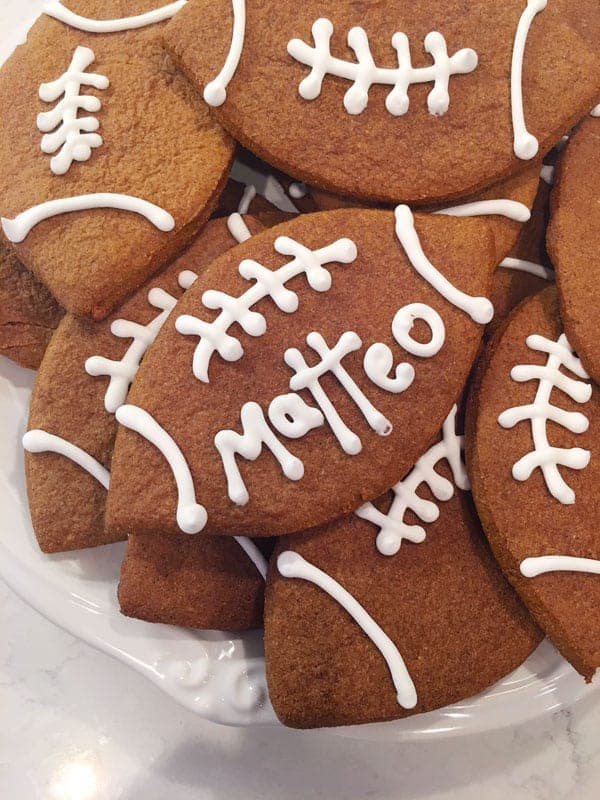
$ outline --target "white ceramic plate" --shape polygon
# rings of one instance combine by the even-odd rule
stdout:
[[[45,556],[39,552],[31,527],[27,505],[20,440],[26,425],[27,407],[33,376],[0,356],[0,576],[33,607],[67,631],[139,671],[177,701],[204,718],[227,725],[276,724],[267,695],[261,637],[256,633],[233,638],[224,633],[194,632],[163,625],[154,625],[123,617],[119,612],[116,593],[123,544],[58,556]],[[520,723],[572,703],[592,691],[547,641],[543,643],[522,667],[483,694],[455,706],[397,722],[339,729],[335,732],[352,738],[414,740],[482,732]]]

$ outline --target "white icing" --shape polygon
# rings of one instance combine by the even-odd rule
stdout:
[[[589,377],[571,347],[564,333],[555,342],[537,334],[527,337],[526,344],[532,350],[548,355],[546,366],[532,365],[518,365],[511,370],[511,378],[516,382],[538,381],[539,385],[533,404],[508,409],[498,416],[498,423],[505,428],[511,428],[525,420],[530,422],[534,449],[515,463],[512,470],[513,477],[519,481],[526,481],[537,467],[541,470],[548,490],[562,504],[569,505],[575,503],[575,494],[562,477],[558,469],[559,465],[574,469],[584,469],[590,461],[590,452],[579,448],[566,449],[551,447],[548,439],[547,424],[549,420],[576,434],[584,433],[589,427],[588,417],[578,412],[568,412],[551,404],[550,397],[553,389],[559,389],[577,403],[586,404],[592,396],[592,385],[582,382]],[[562,374],[559,369],[564,366],[581,380],[576,380]]]
[[[115,19],[100,20],[88,18],[76,14],[63,6],[61,0],[43,0],[42,12],[76,29],[92,33],[108,33],[136,29],[161,22],[172,17],[186,5],[187,0],[179,0],[145,13],[139,15]]]
[[[533,557],[527,558],[521,562],[520,570],[524,577],[532,578],[545,573],[560,571],[577,572],[595,574],[600,575],[600,560],[556,555]]]
[[[27,432],[23,437],[22,443],[25,450],[31,453],[39,453],[52,452],[67,458],[90,474],[108,491],[110,480],[110,473],[104,466],[84,450],[70,442],[58,436],[49,433],[43,430],[36,429]]]
[[[78,117],[79,110],[94,113],[101,109],[101,100],[91,95],[80,95],[81,86],[90,86],[100,90],[108,89],[109,81],[104,75],[84,72],[95,59],[95,54],[90,48],[78,46],[75,50],[70,64],[66,72],[53,82],[40,84],[39,97],[45,102],[54,102],[63,96],[51,111],[40,113],[37,118],[37,128],[45,134],[41,141],[41,151],[47,154],[58,153],[51,160],[50,165],[51,171],[58,176],[66,174],[74,161],[81,162],[89,160],[93,149],[101,146],[103,142],[102,137],[96,132],[99,127],[98,120],[94,116]]]
[[[363,359],[363,367],[368,378],[377,386],[391,393],[400,394],[407,390],[415,380],[415,371],[411,364],[403,362],[396,366],[394,378],[389,376],[393,367],[394,357],[390,348],[385,343],[377,342],[369,347]]]
[[[184,270],[179,273],[178,279],[178,283],[180,287],[184,290],[188,289],[197,281],[198,275],[190,270]]]
[[[108,376],[110,380],[106,391],[104,404],[107,412],[114,413],[126,400],[129,389],[144,355],[157,336],[177,302],[177,298],[160,288],[154,287],[148,292],[148,301],[151,306],[161,310],[161,313],[146,325],[123,319],[116,319],[111,326],[111,333],[118,338],[134,339],[122,358],[118,361],[99,356],[89,357],[85,363],[85,370],[91,377]],[[192,275],[194,280],[198,277],[188,270],[179,275],[179,281],[187,285]]]
[[[246,20],[246,5],[245,0],[232,0],[233,22],[231,45],[223,67],[215,79],[206,85],[203,95],[205,101],[209,106],[216,107],[223,105],[227,97],[227,88],[234,76],[239,64],[244,44]]]
[[[196,534],[205,527],[207,520],[207,513],[205,508],[197,503],[192,476],[188,465],[178,445],[159,423],[144,409],[129,404],[120,406],[116,412],[117,421],[125,427],[135,431],[158,449],[167,461],[172,472],[176,485],[178,494],[177,509],[177,522],[181,531],[188,534]]]
[[[421,277],[425,280],[445,299],[469,315],[472,320],[480,324],[487,324],[493,318],[494,310],[492,304],[487,298],[469,296],[458,289],[445,278],[433,265],[426,256],[422,248],[420,240],[415,228],[413,215],[409,207],[405,205],[400,205],[395,208],[396,228],[396,234],[410,262]]]
[[[428,450],[417,462],[412,471],[392,488],[394,496],[389,510],[386,515],[380,511],[371,503],[366,503],[356,511],[357,516],[376,525],[379,529],[376,541],[377,548],[380,553],[387,556],[395,555],[400,549],[402,541],[406,539],[414,543],[425,541],[426,535],[424,528],[418,525],[408,525],[404,520],[406,513],[411,510],[422,522],[435,522],[439,517],[439,508],[434,502],[424,499],[417,494],[417,489],[425,483],[438,501],[447,501],[454,496],[454,485],[436,472],[435,466],[444,459],[450,465],[455,485],[466,492],[471,487],[461,455],[465,437],[457,436],[455,428],[457,409],[455,404],[444,424],[442,439]]]
[[[554,276],[552,270],[542,265],[522,259],[507,257],[499,265],[499,267],[525,272],[548,281],[554,281]]]
[[[198,336],[200,340],[195,350],[193,361],[193,371],[196,378],[204,382],[209,383],[208,370],[213,353],[217,351],[223,359],[230,362],[239,360],[244,352],[241,342],[226,332],[236,322],[248,334],[255,337],[264,335],[267,325],[265,316],[249,309],[256,303],[269,295],[280,311],[293,314],[298,308],[298,295],[285,287],[286,282],[301,274],[305,274],[310,288],[320,292],[328,291],[332,281],[331,274],[322,265],[332,263],[351,264],[357,257],[356,245],[350,239],[341,239],[323,248],[313,251],[288,237],[279,236],[273,244],[277,253],[292,256],[292,260],[275,270],[270,270],[249,258],[239,264],[239,273],[247,280],[255,280],[254,285],[236,299],[220,291],[209,290],[203,294],[202,302],[207,309],[222,309],[211,324],[192,315],[180,315],[176,321],[176,328],[180,334]]]
[[[439,314],[427,304],[414,303],[403,307],[397,311],[392,322],[392,333],[398,344],[411,354],[422,357],[432,357],[439,352],[445,341],[445,326]],[[394,359],[391,349],[385,343],[377,342],[369,347],[363,359],[363,367],[370,380],[379,387],[391,393],[402,393],[411,386],[415,378],[415,370],[409,363],[403,362],[396,366],[394,377],[390,377]],[[416,318],[425,321],[431,331],[431,340],[426,343],[420,343],[411,337],[410,331]]]
[[[591,116],[596,117],[600,117],[600,103],[593,108],[591,112]]]
[[[396,32],[392,38],[392,45],[397,52],[399,67],[392,69],[376,67],[371,53],[368,36],[362,27],[353,27],[348,33],[347,40],[356,57],[356,63],[333,57],[329,48],[334,26],[329,19],[319,18],[312,25],[313,47],[298,39],[292,39],[287,46],[288,53],[297,61],[311,67],[310,74],[299,83],[299,95],[306,100],[313,100],[320,96],[324,76],[329,75],[354,82],[344,96],[344,107],[350,115],[360,114],[367,107],[369,91],[373,84],[393,86],[385,101],[386,108],[391,115],[398,116],[406,114],[409,108],[408,88],[413,84],[434,82],[434,86],[428,96],[428,110],[433,115],[444,115],[449,107],[449,79],[452,75],[470,73],[478,66],[478,55],[471,49],[462,49],[449,58],[445,38],[438,32],[428,32],[424,43],[425,51],[431,55],[434,63],[431,67],[413,68],[408,37],[404,33]]]
[[[24,241],[29,233],[37,224],[54,216],[81,211],[96,209],[114,209],[126,211],[138,214],[144,217],[159,230],[166,232],[173,230],[175,222],[172,216],[163,209],[145,200],[128,195],[108,193],[95,193],[90,194],[48,201],[33,207],[21,213],[14,219],[1,218],[1,223],[4,234],[10,242],[17,243]]]
[[[431,358],[438,354],[444,344],[446,335],[445,326],[439,314],[429,305],[422,303],[413,303],[403,307],[397,311],[392,322],[392,332],[398,344],[411,354],[424,358]],[[431,331],[431,338],[429,342],[423,343],[417,341],[409,334],[416,319],[423,320]]]
[[[289,393],[275,398],[270,404],[268,413],[271,424],[282,434],[288,438],[296,439],[305,436],[310,430],[324,425],[324,417],[320,410],[308,406],[300,396],[294,393]]]
[[[540,172],[540,177],[547,185],[552,186],[554,183],[555,171],[555,167],[551,165],[542,165]]]
[[[266,201],[279,210],[285,213],[298,214],[299,210],[286,193],[284,188],[280,182],[274,175],[262,172],[255,167],[239,160],[235,160],[230,172],[230,179],[245,186],[243,195],[238,208],[239,214],[248,214],[250,204],[256,195],[263,197]]]
[[[268,425],[261,408],[256,402],[247,402],[242,406],[241,413],[242,434],[229,430],[221,430],[215,435],[214,443],[221,457],[227,480],[228,495],[232,502],[241,507],[249,502],[249,494],[236,461],[236,454],[253,461],[257,459],[261,453],[264,445],[268,448],[280,464],[282,472],[289,480],[299,481],[304,476],[304,466],[302,461],[291,454],[277,438]]]
[[[263,579],[266,580],[266,578],[268,567],[268,563],[255,543],[250,539],[246,537],[234,537],[237,542],[252,562]]]
[[[401,655],[396,646],[364,608],[352,595],[330,576],[306,560],[298,553],[291,551],[285,551],[277,558],[277,567],[283,577],[299,579],[312,583],[325,592],[342,607],[359,626],[379,650],[389,669],[396,692],[398,705],[409,710],[417,705],[417,695],[415,687]]]
[[[306,339],[308,345],[319,355],[321,360],[313,366],[308,365],[302,353],[297,348],[289,348],[284,355],[285,362],[295,373],[290,380],[290,388],[294,391],[308,389],[322,412],[327,422],[344,451],[350,455],[355,455],[362,451],[362,443],[359,437],[346,426],[318,380],[328,372],[333,374],[362,413],[369,426],[380,436],[388,436],[392,431],[392,425],[371,403],[341,364],[343,358],[361,348],[362,342],[355,332],[344,332],[333,348],[329,347],[320,333],[310,332]]]
[[[307,196],[308,192],[308,189],[305,183],[301,182],[292,182],[289,187],[288,192],[290,196],[294,199],[301,199]]]
[[[433,213],[440,215],[446,215],[460,217],[491,216],[502,216],[515,221],[522,222],[527,222],[531,217],[531,213],[528,207],[524,204],[520,202],[508,199],[494,199],[465,203],[460,205],[439,210]]]
[[[241,243],[248,240],[252,235],[248,227],[240,213],[232,213],[227,219],[227,226],[230,233],[235,240],[239,243]]]
[[[548,0],[527,0],[527,4],[521,15],[516,31],[513,48],[511,68],[511,108],[513,131],[513,149],[516,156],[523,160],[529,160],[535,157],[539,148],[538,139],[527,130],[524,116],[522,76],[525,47],[531,26],[536,15],[546,8]]]

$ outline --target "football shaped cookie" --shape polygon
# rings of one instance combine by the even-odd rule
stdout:
[[[42,16],[0,71],[0,211],[2,230],[24,264],[48,287],[58,302],[73,315],[101,320],[191,240],[215,206],[233,155],[233,143],[217,124],[211,121],[206,108],[162,50],[160,15],[150,15],[142,27],[121,19],[156,8],[156,0],[137,0],[127,3],[116,0],[69,0],[68,4],[45,2]]]
[[[33,527],[43,552],[57,552],[95,546],[126,537],[128,531],[116,536],[105,530],[104,517],[110,465],[117,427],[114,413],[126,400],[130,385],[146,352],[183,292],[207,264],[237,242],[224,219],[209,222],[187,251],[162,273],[141,289],[109,318],[101,323],[93,323],[67,315],[60,324],[44,356],[32,394],[28,432],[25,437],[27,484]],[[243,219],[239,216],[228,223],[238,235],[250,234]],[[253,231],[263,227],[255,221],[246,219]]]
[[[442,439],[426,452],[390,496],[362,507],[356,514],[314,531],[283,538],[279,542],[268,572],[265,613],[265,650],[269,694],[278,717],[288,726],[304,728],[362,723],[393,719],[438,708],[462,700],[485,689],[521,664],[541,641],[540,632],[493,560],[465,489],[469,487],[461,458],[461,445],[453,413],[446,422]]]
[[[587,375],[564,332],[560,318],[556,288],[551,287],[521,304],[492,340],[471,391],[467,437],[468,466],[478,513],[500,566],[549,638],[580,673],[590,681],[600,663],[600,541],[597,495],[600,484],[600,392]]]
[[[116,412],[121,425],[116,444],[107,520],[114,533],[206,532],[263,536],[292,532],[328,521],[381,494],[405,473],[431,441],[462,390],[481,339],[483,325],[491,319],[494,310],[486,298],[495,264],[494,238],[483,221],[442,216],[416,216],[404,205],[394,211],[344,210],[304,215],[252,238],[211,264],[182,300],[154,344],[134,381],[127,405]]]
[[[501,3],[484,0],[469,3],[393,0],[367,4],[346,0],[307,0],[301,4],[276,0],[247,3],[242,0],[192,0],[165,28],[165,43],[182,70],[199,89],[221,123],[248,149],[297,179],[338,194],[389,203],[432,203],[468,195],[523,170],[534,159],[540,159],[600,98],[600,9],[596,0],[505,0]]]
[[[561,154],[552,196],[551,221],[548,231],[548,248],[555,267],[562,315],[566,333],[588,371],[595,381],[600,381],[600,354],[598,350],[598,331],[600,327],[600,118],[589,116],[575,131]]]

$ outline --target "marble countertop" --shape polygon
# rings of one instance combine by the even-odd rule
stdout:
[[[322,732],[297,732],[280,729],[227,729],[198,719],[128,668],[67,635],[24,604],[0,582],[0,706],[3,715],[0,730],[0,797],[14,800],[276,800],[404,800],[411,798],[438,800],[596,800],[600,795],[600,691],[570,710],[563,710],[517,729],[509,729],[477,737],[462,737],[435,743],[387,744],[353,741]]]
[[[600,691],[570,710],[562,710],[522,727],[480,736],[411,744],[358,742],[321,732],[296,732],[278,728],[250,729],[223,728],[198,719],[131,670],[58,629],[26,605],[0,582],[0,709],[0,798],[27,800],[207,800],[214,798],[233,800],[319,800],[348,800],[416,798],[466,800],[596,800],[600,795]],[[41,8],[41,0],[0,0],[0,63],[5,59]]]

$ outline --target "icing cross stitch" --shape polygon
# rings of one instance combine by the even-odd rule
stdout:
[[[41,151],[47,154],[57,153],[50,161],[51,171],[58,176],[66,174],[74,161],[82,162],[90,159],[92,150],[101,146],[103,142],[102,138],[97,132],[100,122],[93,116],[78,117],[79,109],[93,114],[101,109],[101,101],[94,96],[80,94],[82,86],[89,86],[101,90],[107,89],[109,85],[108,77],[98,74],[85,72],[95,59],[95,54],[90,48],[78,46],[75,50],[70,64],[66,72],[53,82],[40,84],[39,93],[40,99],[48,103],[56,101],[63,96],[53,109],[39,114],[37,120],[37,128],[45,134],[41,141]]]
[[[448,88],[450,76],[473,72],[479,63],[477,53],[469,48],[459,50],[449,58],[444,35],[434,31],[427,34],[424,44],[426,52],[432,56],[434,62],[431,67],[413,68],[408,37],[403,32],[396,32],[391,40],[398,57],[398,68],[377,68],[372,56],[366,31],[360,27],[354,27],[348,32],[347,41],[356,56],[356,63],[333,57],[330,48],[330,42],[334,29],[330,19],[320,18],[313,23],[312,30],[314,48],[299,39],[292,39],[288,44],[287,51],[296,61],[311,67],[310,74],[299,83],[299,95],[306,100],[313,100],[320,96],[325,75],[335,76],[354,82],[344,96],[344,107],[349,114],[356,115],[361,113],[367,108],[369,91],[374,84],[393,86],[386,99],[385,105],[388,112],[395,116],[405,115],[409,109],[408,88],[413,84],[434,82],[434,86],[428,96],[428,108],[431,115],[440,116],[447,112],[450,100]]]
[[[549,491],[561,504],[570,505],[575,502],[575,494],[562,477],[558,469],[559,465],[579,470],[585,468],[590,460],[590,451],[575,447],[567,449],[551,447],[548,439],[547,424],[549,420],[576,434],[584,433],[589,428],[589,421],[584,414],[577,412],[568,412],[551,404],[550,397],[556,387],[577,403],[586,404],[592,397],[592,385],[583,382],[589,377],[571,347],[564,333],[555,342],[539,335],[527,336],[526,344],[532,350],[548,355],[546,365],[518,365],[511,370],[511,378],[517,382],[538,381],[539,385],[533,404],[508,409],[498,416],[498,423],[505,428],[512,428],[520,422],[528,420],[531,426],[534,449],[515,463],[512,470],[513,477],[519,481],[526,481],[536,468],[540,468]],[[576,380],[559,372],[562,365],[582,380]]]
[[[117,361],[100,356],[93,356],[87,359],[85,366],[86,372],[92,376],[108,376],[110,380],[105,395],[105,410],[113,414],[125,401],[131,384],[139,368],[140,363],[149,346],[153,343],[177,302],[177,298],[157,286],[148,291],[148,303],[162,312],[148,324],[144,325],[125,319],[116,319],[111,326],[111,333],[118,338],[130,338],[134,340],[121,360]],[[190,287],[197,277],[196,273],[186,270],[181,272],[178,278],[179,286],[185,290]]]
[[[237,322],[248,335],[255,337],[263,336],[266,331],[267,325],[264,315],[250,310],[253,305],[269,295],[278,308],[285,313],[294,313],[298,308],[298,295],[285,287],[286,282],[301,274],[305,274],[310,287],[319,292],[329,291],[332,282],[331,273],[322,265],[334,262],[345,264],[353,262],[357,256],[356,244],[348,239],[341,239],[323,248],[313,251],[288,237],[280,236],[275,240],[274,247],[279,254],[292,256],[292,260],[276,270],[271,270],[250,259],[243,260],[239,266],[239,273],[247,280],[254,280],[255,284],[237,299],[220,291],[208,290],[203,294],[202,303],[207,309],[222,309],[217,317],[211,324],[192,315],[180,315],[176,321],[176,329],[180,334],[200,336],[200,340],[195,350],[193,361],[193,372],[196,378],[204,382],[209,383],[208,370],[213,353],[217,351],[223,359],[230,362],[237,361],[243,356],[244,350],[239,340],[226,332],[233,323]]]
[[[403,520],[407,511],[412,511],[422,522],[435,522],[439,517],[439,508],[434,502],[421,498],[416,490],[425,483],[438,501],[448,501],[454,496],[454,485],[436,472],[435,467],[439,462],[446,460],[450,466],[456,486],[466,492],[471,487],[461,455],[465,437],[457,436],[455,428],[457,409],[455,405],[444,423],[442,440],[430,448],[418,461],[407,477],[397,483],[392,489],[394,497],[388,513],[383,515],[372,503],[366,503],[355,512],[357,516],[370,522],[379,527],[376,543],[379,553],[389,556],[395,555],[400,549],[403,538],[415,543],[422,543],[426,537],[425,529],[418,525],[409,525]]]

